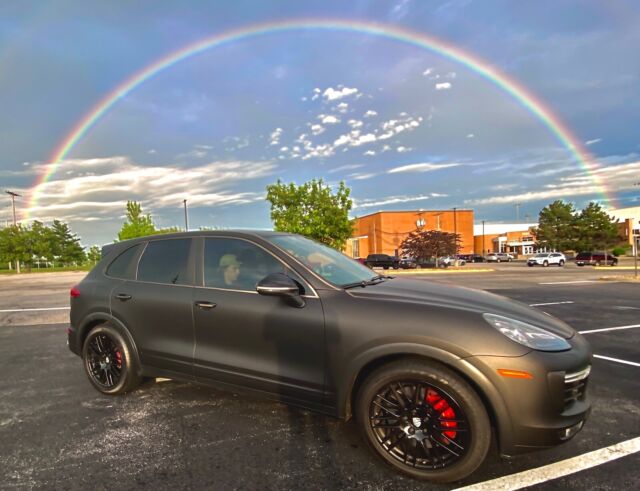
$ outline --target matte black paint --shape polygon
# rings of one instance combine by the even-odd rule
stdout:
[[[585,340],[565,323],[520,303],[481,291],[415,280],[396,278],[368,287],[343,290],[329,284],[266,239],[275,232],[192,232],[137,239],[103,248],[104,257],[79,286],[81,297],[71,299],[70,349],[78,355],[85,335],[98,322],[109,321],[133,341],[145,375],[168,376],[253,392],[343,418],[349,418],[360,372],[388,357],[415,356],[433,359],[460,373],[479,392],[494,420],[502,453],[513,454],[530,448],[559,444],[558,431],[585,419],[589,411],[589,399],[574,404],[569,411],[562,411],[562,395],[557,382],[568,372],[580,371],[590,364],[591,350]],[[208,236],[246,239],[274,254],[305,282],[304,308],[293,306],[286,298],[204,287],[202,275],[202,239]],[[190,260],[192,286],[162,285],[107,277],[104,270],[121,252],[139,242],[194,237]],[[546,353],[534,351],[508,339],[483,320],[482,314],[488,312],[503,315],[542,327],[567,339],[572,348],[566,352]],[[499,368],[530,371],[535,377],[531,380],[505,378],[497,374]],[[132,296],[127,301],[116,298],[119,293]],[[214,304],[203,309],[199,303]]]

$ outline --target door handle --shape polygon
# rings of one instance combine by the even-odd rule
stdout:
[[[196,301],[195,304],[198,307],[204,310],[209,310],[214,308],[217,304],[212,302],[200,301]]]
[[[131,295],[122,293],[120,293],[116,295],[116,298],[122,301],[126,301],[131,299],[132,297]]]

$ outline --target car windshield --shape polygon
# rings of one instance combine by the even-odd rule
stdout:
[[[307,267],[327,281],[339,287],[356,283],[369,281],[376,276],[373,271],[351,258],[334,249],[303,237],[295,235],[278,235],[266,238],[267,239],[296,258]]]

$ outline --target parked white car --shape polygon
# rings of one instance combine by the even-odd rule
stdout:
[[[554,264],[560,267],[564,266],[566,262],[566,258],[563,253],[554,252],[552,253],[539,253],[532,257],[528,259],[527,264],[530,268],[536,265],[540,265],[544,267]]]

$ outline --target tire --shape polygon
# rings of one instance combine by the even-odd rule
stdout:
[[[501,262],[501,259],[497,259],[496,262],[499,263]]]
[[[113,395],[121,394],[131,391],[141,383],[140,368],[139,362],[133,348],[124,336],[117,330],[109,324],[102,324],[92,329],[87,336],[83,344],[82,355],[85,372],[89,380],[96,389],[104,394]]]
[[[548,261],[546,259],[543,263],[543,267],[548,267],[549,265]]]
[[[371,449],[389,465],[401,472],[415,478],[437,482],[450,482],[462,479],[474,472],[483,462],[489,449],[491,438],[491,427],[487,412],[479,396],[462,378],[442,365],[420,360],[409,360],[391,363],[378,368],[365,380],[358,393],[355,405],[355,415],[364,438]],[[447,429],[457,427],[460,431]]]
[[[565,261],[564,260],[560,260],[558,264],[560,266],[558,267],[563,267],[565,265]]]
[[[602,266],[602,261],[597,261],[596,264],[597,268],[598,267]]]
[[[389,268],[389,266],[383,266],[384,271],[385,270],[388,270]]]
[[[533,267],[535,265],[532,263],[528,263],[526,264],[530,267]]]

